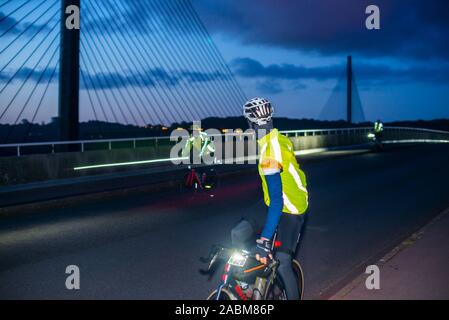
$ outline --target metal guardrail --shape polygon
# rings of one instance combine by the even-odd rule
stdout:
[[[86,150],[86,146],[94,144],[107,144],[107,150],[114,150],[113,143],[124,142],[128,142],[133,149],[139,148],[138,142],[145,141],[153,141],[157,145],[159,141],[170,141],[170,136],[161,136],[159,137],[146,137],[132,138],[110,139],[83,140],[73,141],[61,141],[39,142],[28,143],[6,144],[0,144],[0,149],[16,149],[16,156],[20,157],[22,154],[22,149],[32,147],[40,147],[44,146],[51,147],[51,153],[55,153],[55,146],[62,146],[79,145],[81,153]],[[319,129],[295,130],[283,130],[279,132],[289,137],[334,135],[345,134],[360,134],[369,132],[373,130],[372,127],[359,127],[357,128],[341,128]],[[385,131],[402,132],[417,132],[428,133],[447,134],[449,140],[449,132],[445,131],[419,128],[405,127],[385,127]],[[223,134],[226,140],[229,137],[233,137],[254,136],[254,133],[242,133]],[[210,135],[214,137],[219,135]]]

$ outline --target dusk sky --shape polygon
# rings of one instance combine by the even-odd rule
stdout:
[[[367,119],[372,120],[379,117],[386,120],[448,118],[449,114],[449,21],[447,17],[449,10],[449,1],[391,0],[361,1],[347,0],[332,1],[316,0],[253,1],[249,0],[233,1],[221,0],[194,0],[194,4],[228,62],[232,67],[248,96],[262,95],[272,99],[277,107],[278,115],[294,117],[318,117],[336,84],[339,77],[343,76],[346,55],[353,55],[354,73],[361,100]],[[380,9],[381,30],[366,30],[365,25],[365,7],[375,3]]]
[[[192,4],[245,94],[240,92],[214,50],[213,43],[199,33],[201,26],[184,0],[122,1],[109,0],[100,2],[81,0],[81,53],[80,108],[81,122],[91,119],[142,124],[196,119],[200,117],[234,115],[238,114],[245,97],[263,96],[273,101],[277,115],[293,118],[343,118],[345,102],[344,85],[346,55],[353,55],[355,83],[366,119],[401,120],[449,118],[449,45],[447,40],[449,3],[443,0],[428,2],[417,0],[402,1],[396,0],[357,1],[291,0],[276,1],[264,0],[192,0]],[[57,112],[57,87],[59,48],[59,0],[0,0],[0,123],[14,123],[23,119],[48,122]],[[375,3],[380,9],[380,30],[367,30],[365,26],[365,7]]]

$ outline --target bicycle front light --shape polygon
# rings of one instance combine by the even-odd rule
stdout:
[[[231,265],[235,266],[242,267],[245,265],[247,258],[248,257],[244,256],[241,252],[234,252],[231,256],[228,262]]]

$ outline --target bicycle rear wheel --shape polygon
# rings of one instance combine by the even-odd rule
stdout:
[[[284,284],[279,274],[274,281],[274,283],[270,285],[267,289],[267,300],[288,300],[288,299]],[[296,276],[300,300],[303,300],[304,292],[304,275],[303,270],[299,262],[295,258],[292,262],[292,266]]]

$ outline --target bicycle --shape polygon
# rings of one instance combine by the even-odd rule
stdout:
[[[384,150],[383,149],[382,136],[379,132],[378,134],[370,132],[367,136],[372,146],[372,149],[377,152]]]
[[[207,297],[207,300],[288,300],[284,285],[281,278],[278,273],[279,261],[273,259],[266,265],[261,263],[256,259],[254,254],[246,250],[240,249],[230,249],[220,246],[213,246],[208,258],[202,258],[201,261],[209,264],[207,270],[202,270],[202,274],[209,274],[214,272],[214,267],[219,260],[226,261],[220,285]],[[298,288],[300,295],[300,300],[303,300],[304,288],[304,272],[298,260],[294,259],[292,263],[298,282]],[[276,240],[277,232],[274,237],[272,248],[273,254],[280,245]]]
[[[193,167],[189,167],[190,171],[185,174],[183,179],[182,186],[183,188],[192,189],[196,192],[199,190],[201,191],[210,190],[217,186],[218,179],[217,174],[214,168],[212,168],[206,171],[197,172]]]

